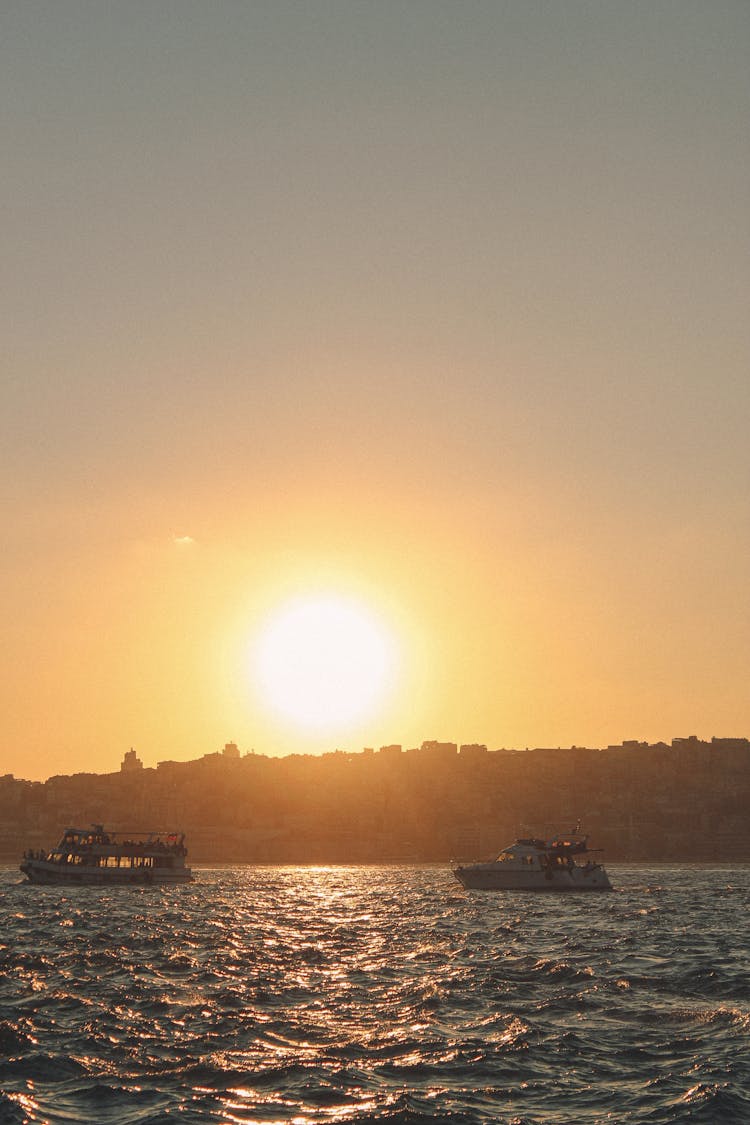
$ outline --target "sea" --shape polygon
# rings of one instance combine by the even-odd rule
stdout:
[[[194,883],[172,887],[36,887],[23,883],[17,867],[0,868],[0,1124],[189,1125],[196,1123],[423,1123],[535,1125],[703,1122],[750,1123],[750,866],[608,865],[613,893],[566,895],[465,891],[444,866],[245,866],[197,869]]]

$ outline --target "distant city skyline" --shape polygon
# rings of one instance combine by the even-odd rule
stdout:
[[[495,746],[486,742],[467,742],[451,740],[425,739],[410,745],[399,742],[356,748],[340,748],[309,752],[292,751],[287,755],[268,754],[253,747],[243,747],[230,740],[221,746],[206,750],[194,757],[154,758],[134,747],[125,750],[118,764],[104,770],[74,771],[105,777],[117,772],[132,775],[178,765],[193,765],[220,757],[235,762],[247,758],[261,758],[272,761],[280,757],[311,758],[355,758],[373,756],[393,758],[419,757],[425,760],[446,760],[458,756],[474,760],[478,757],[555,752],[584,751],[589,752],[661,750],[688,751],[699,748],[714,750],[720,754],[730,750],[750,751],[750,737],[742,735],[700,737],[696,735],[682,735],[654,742],[636,739],[625,739],[618,743],[598,746],[579,743],[554,746],[523,745],[515,746]],[[11,773],[0,776],[21,782],[46,783],[51,777],[35,777],[32,772],[16,777]],[[52,776],[63,777],[74,775],[62,772]]]
[[[192,759],[229,739],[272,756],[450,737],[497,746],[599,745],[750,732],[748,570],[750,556],[749,77],[750,6],[734,2],[449,2],[161,3],[6,3],[0,16],[4,239],[0,428],[3,534],[0,772],[40,779],[58,773],[114,771],[131,745],[147,760]],[[280,628],[297,605],[296,630],[312,622],[321,642]]]
[[[519,836],[553,836],[578,830],[607,850],[609,858],[745,861],[750,857],[750,824],[746,815],[750,793],[750,739],[701,739],[675,738],[671,745],[628,744],[601,749],[578,747],[516,751],[430,741],[406,751],[395,745],[368,752],[276,757],[240,753],[235,743],[191,761],[164,761],[147,768],[128,750],[118,771],[107,774],[57,775],[42,783],[0,776],[0,856],[16,859],[23,851],[49,848],[68,826],[84,829],[93,824],[119,836],[156,831],[185,833],[192,863],[326,863],[432,862],[492,855]]]

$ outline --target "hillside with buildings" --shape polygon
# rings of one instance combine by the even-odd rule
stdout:
[[[580,818],[593,846],[605,848],[608,860],[750,861],[750,741],[744,738],[703,741],[691,736],[653,745],[633,741],[599,750],[579,747],[492,751],[483,745],[428,742],[407,751],[396,745],[354,753],[273,757],[241,752],[232,742],[221,751],[189,762],[163,761],[155,768],[144,768],[135,751],[128,751],[118,774],[55,776],[42,783],[0,776],[0,859],[14,862],[25,848],[53,845],[65,826],[100,823],[117,832],[184,830],[193,863],[330,863],[439,862],[490,856],[518,835],[569,831]]]

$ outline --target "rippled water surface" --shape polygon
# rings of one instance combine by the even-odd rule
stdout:
[[[169,888],[44,888],[20,884],[17,869],[0,869],[3,921],[0,938],[0,1123],[191,1125],[195,1122],[448,1122],[457,1123],[701,1122],[750,1123],[750,867],[621,867],[609,865],[616,892],[598,895],[531,895],[464,891],[442,867],[239,868],[199,870],[195,884]]]

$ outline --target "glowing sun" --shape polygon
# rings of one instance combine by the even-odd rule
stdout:
[[[301,728],[320,731],[345,728],[369,717],[383,704],[392,686],[396,665],[395,643],[388,631],[365,606],[354,600],[338,595],[322,595],[300,598],[288,603],[271,617],[260,635],[254,652],[255,678],[263,701],[282,718]]]

